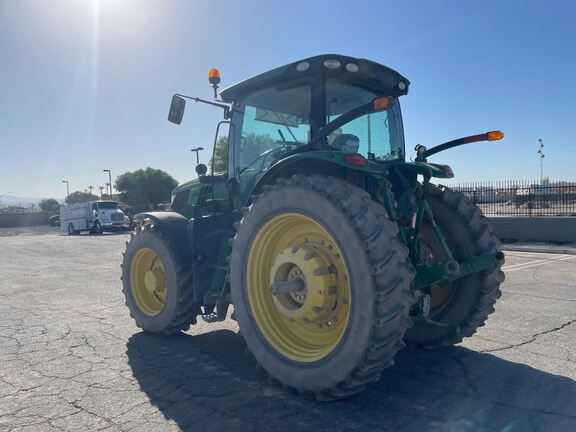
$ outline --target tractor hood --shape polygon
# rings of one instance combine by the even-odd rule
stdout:
[[[279,67],[240,82],[221,91],[220,96],[223,101],[230,103],[238,101],[248,94],[262,88],[296,79],[303,79],[314,80],[322,78],[334,78],[344,82],[377,90],[383,95],[397,97],[407,94],[410,82],[397,72],[385,66],[369,60],[356,58],[333,54],[327,54],[308,58]]]

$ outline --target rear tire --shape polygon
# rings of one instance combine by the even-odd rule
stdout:
[[[488,317],[494,310],[494,303],[501,297],[500,284],[505,280],[502,270],[503,260],[490,269],[454,281],[451,293],[445,288],[432,288],[431,303],[437,310],[431,309],[430,318],[435,321],[460,327],[457,333],[451,328],[435,326],[420,320],[414,322],[414,326],[406,332],[405,339],[407,343],[429,349],[456,344],[462,341],[464,337],[472,336],[478,328],[484,325]],[[447,187],[431,187],[428,201],[438,225],[442,230],[457,262],[463,262],[474,256],[499,252],[500,244],[493,231],[492,225],[477,206],[461,195],[454,192]],[[435,245],[431,231],[424,229],[422,233],[424,242],[429,244],[432,253],[437,256],[442,256],[441,247]]]
[[[198,307],[194,301],[192,285],[192,268],[180,261],[179,255],[170,242],[164,237],[160,231],[150,225],[145,225],[133,235],[127,245],[123,260],[122,271],[123,293],[131,316],[135,321],[137,326],[150,333],[161,336],[169,336],[189,329],[190,324],[195,324]]]
[[[408,261],[407,248],[397,239],[398,229],[387,217],[384,208],[372,200],[368,193],[342,180],[318,175],[310,176],[296,175],[289,180],[281,179],[273,186],[266,187],[261,195],[252,197],[253,203],[238,227],[232,250],[230,272],[231,294],[237,320],[248,349],[273,379],[300,392],[309,390],[320,400],[337,399],[359,392],[367,385],[378,380],[383,369],[393,364],[393,357],[404,345],[402,339],[406,328],[410,326],[409,309],[413,299],[409,289],[415,273]],[[302,249],[306,252],[301,259],[302,264],[318,259],[332,264],[303,272],[305,281],[319,277],[334,277],[337,282],[328,282],[328,290],[319,282],[307,284],[300,305],[290,302],[292,309],[282,309],[280,295],[271,293],[270,282],[278,261],[287,255],[297,255]],[[346,310],[332,325],[313,315],[293,318],[287,314],[306,308],[309,300],[317,292],[320,305],[328,292],[336,297],[336,305],[342,295],[342,307],[313,307],[319,318],[323,313]],[[288,272],[298,276],[299,266],[292,266]],[[255,270],[263,275],[255,279]]]
[[[76,230],[75,229],[73,223],[69,223],[68,228],[68,235],[78,235],[80,231]]]

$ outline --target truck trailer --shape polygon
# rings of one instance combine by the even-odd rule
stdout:
[[[75,235],[79,234],[83,231],[87,231],[93,234],[100,234],[106,231],[118,231],[130,229],[131,225],[130,220],[118,206],[118,202],[114,201],[93,201],[89,202],[78,203],[62,206],[60,209],[60,226],[61,232],[66,232],[70,235]]]

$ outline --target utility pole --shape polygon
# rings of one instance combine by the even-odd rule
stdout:
[[[109,169],[103,169],[103,172],[108,172],[109,176],[109,192],[110,200],[112,200],[112,191],[111,174],[111,170]]]
[[[545,156],[544,151],[544,145],[542,139],[538,139],[539,145],[539,149],[537,153],[540,155],[540,170],[541,176],[540,174],[541,183],[540,183],[542,186],[544,177],[543,174],[543,160]]]
[[[196,153],[197,165],[199,164],[199,152],[205,149],[202,147],[198,147],[196,148],[192,148],[191,151]]]
[[[66,183],[67,189],[67,197],[66,197],[68,200],[69,196],[69,181],[67,180],[63,180],[62,183]]]

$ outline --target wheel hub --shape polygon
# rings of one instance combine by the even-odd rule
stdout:
[[[163,291],[165,284],[164,273],[157,268],[146,271],[144,278],[144,282],[146,289],[150,294],[156,291]]]
[[[429,313],[432,318],[443,310],[443,309],[448,303],[454,291],[454,282],[449,282],[434,286],[429,296]],[[422,240],[420,246],[420,257],[422,263],[429,264],[434,264],[446,260],[439,245],[435,243],[431,233],[425,231],[426,236]]]
[[[292,320],[299,320],[305,324],[316,323],[314,324],[328,323],[334,312],[336,305],[337,296],[334,295],[336,290],[337,282],[336,276],[330,271],[331,263],[323,253],[308,245],[284,249],[276,257],[270,272],[270,280],[274,283],[298,280],[303,281],[303,287],[292,292],[284,293],[279,293],[274,296],[274,303],[279,312],[284,316]]]

